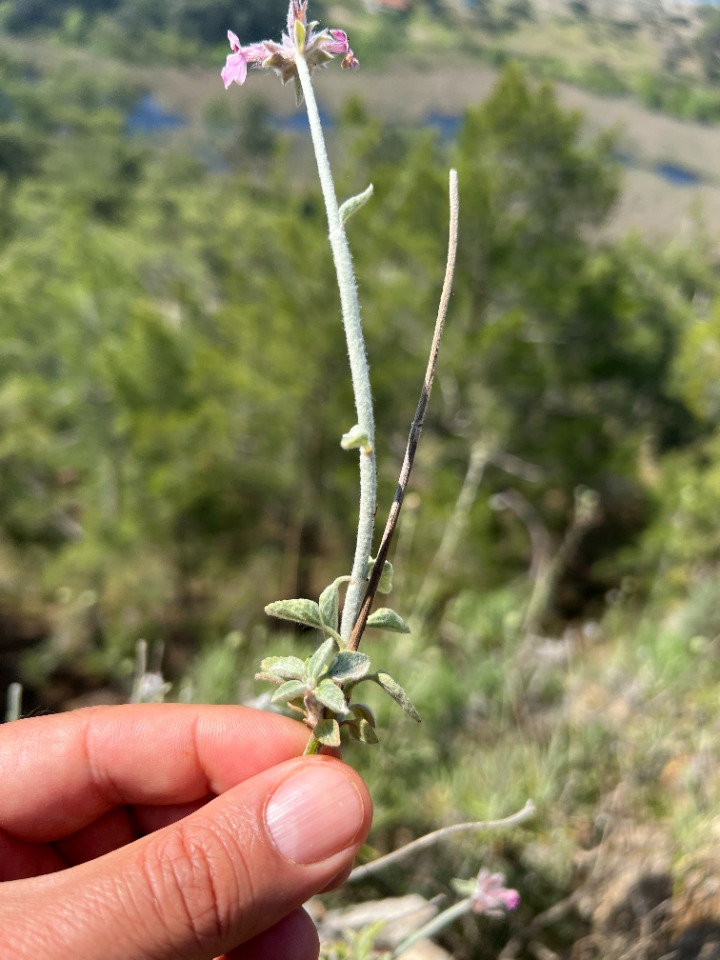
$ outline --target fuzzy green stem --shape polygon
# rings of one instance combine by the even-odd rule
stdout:
[[[428,939],[440,932],[451,923],[471,910],[471,898],[466,898],[442,912],[403,940],[393,951],[388,960],[394,960],[419,940]]]
[[[302,55],[297,53],[295,59],[298,75],[305,101],[321,187],[326,207],[330,243],[336,271],[352,379],[358,425],[368,438],[369,452],[360,451],[360,499],[357,538],[352,571],[343,609],[341,636],[347,644],[358,614],[367,578],[368,561],[372,551],[377,491],[373,409],[369,371],[361,322],[357,286],[345,230],[341,218],[318,109],[307,63]]]
[[[12,722],[20,719],[22,706],[22,697],[23,689],[21,683],[12,683],[8,685],[7,694],[5,722]]]

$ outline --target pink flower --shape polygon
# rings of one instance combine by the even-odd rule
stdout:
[[[245,48],[241,46],[239,39],[232,31],[228,30],[228,39],[233,52],[226,57],[226,64],[221,73],[226,90],[234,80],[239,86],[244,83],[247,76],[248,63],[260,63],[268,56],[263,44],[252,44]]]
[[[326,48],[327,52],[336,55],[342,54],[344,58],[342,64],[343,69],[355,69],[359,68],[359,63],[349,45],[347,34],[341,30],[331,29],[327,31],[332,38],[331,42],[327,44]]]
[[[501,873],[493,873],[482,867],[477,877],[474,891],[471,896],[472,908],[475,912],[497,917],[502,917],[504,912],[516,909],[520,902],[520,896],[517,890],[505,888],[505,876]]]
[[[288,9],[287,32],[283,33],[280,41],[265,40],[243,48],[238,38],[232,31],[227,31],[232,53],[228,56],[221,74],[226,89],[234,82],[242,86],[247,76],[248,65],[252,64],[273,70],[281,77],[283,85],[292,79],[297,81],[296,56],[303,56],[311,72],[318,67],[323,67],[338,55],[343,57],[341,66],[345,69],[358,69],[359,63],[349,45],[347,34],[341,30],[328,30],[316,31],[317,21],[307,23],[307,12],[308,0],[290,0]]]

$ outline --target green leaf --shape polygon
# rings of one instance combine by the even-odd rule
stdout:
[[[336,683],[328,679],[324,679],[317,687],[314,692],[314,695],[317,700],[334,713],[343,715],[347,712],[347,707],[344,694],[340,687]]]
[[[272,702],[287,702],[304,696],[308,687],[305,682],[298,680],[290,680],[280,686],[275,692],[272,697]]]
[[[387,926],[388,920],[383,919],[367,925],[355,933],[346,932],[345,936],[347,937],[350,951],[347,956],[347,960],[366,960],[376,954],[374,948],[376,941],[380,940],[379,934],[382,929]]]
[[[374,187],[371,183],[362,193],[347,199],[340,207],[339,212],[341,221],[344,223],[367,203],[373,195],[374,191]]]
[[[328,672],[328,676],[339,681],[353,680],[357,681],[363,679],[369,672],[371,665],[370,658],[364,653],[349,651],[340,651],[336,656]]]
[[[254,675],[254,679],[258,681],[269,682],[279,684],[283,681],[279,678],[271,674],[263,672],[259,672]]]
[[[372,725],[365,720],[361,720],[356,723],[348,723],[347,726],[350,737],[357,742],[368,744],[375,744],[379,742],[377,735]]]
[[[422,720],[404,690],[389,674],[383,672],[379,672],[368,679],[374,680],[395,700],[408,715],[418,722]]]
[[[327,673],[337,654],[337,645],[335,640],[331,638],[325,641],[313,654],[307,663],[306,674],[309,681],[316,683]]]
[[[392,563],[385,560],[383,569],[378,586],[378,593],[386,595],[392,591],[393,581],[393,574],[394,572]]]
[[[303,53],[305,48],[306,30],[305,26],[298,17],[294,22],[295,44],[297,51],[301,54]]]
[[[383,570],[379,580],[377,589],[380,594],[388,595],[392,590],[394,569],[391,561],[384,561]],[[368,568],[368,577],[372,572],[376,564],[376,559],[370,557]]]
[[[314,729],[313,734],[317,740],[325,746],[334,747],[339,747],[341,742],[339,725],[337,721],[333,719],[327,719],[319,722]]]
[[[319,607],[321,616],[324,624],[337,631],[338,627],[339,601],[339,583],[343,578],[339,578],[324,589],[319,598]]]
[[[368,628],[382,629],[398,633],[406,634],[410,633],[410,628],[406,623],[396,612],[389,608],[380,608],[372,613],[368,619],[367,624]]]
[[[260,669],[263,675],[281,678],[285,680],[305,679],[306,667],[304,661],[294,656],[288,656],[282,657],[274,656],[263,659],[260,666]]]
[[[473,895],[477,888],[477,881],[457,878],[451,878],[450,883],[455,892],[464,897],[468,897]]]
[[[340,446],[345,450],[361,449],[363,452],[368,453],[372,452],[372,447],[367,432],[360,427],[357,423],[346,433],[341,438]]]
[[[273,602],[267,605],[264,610],[268,615],[320,629],[323,624],[318,604],[308,599],[291,599]]]
[[[373,711],[365,704],[357,702],[349,705],[351,711],[358,720],[363,720],[370,724],[373,728],[377,725]]]

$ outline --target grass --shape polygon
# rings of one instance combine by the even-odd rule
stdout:
[[[521,25],[518,30],[496,42],[514,56],[521,58],[557,58],[560,53],[562,62],[570,72],[574,70],[580,74],[594,64],[601,63],[622,75],[645,70],[652,71],[658,68],[658,50],[647,35],[625,37],[605,28],[598,22],[590,25],[571,20],[551,20],[540,23],[530,23]]]
[[[718,624],[720,586],[711,577],[695,584],[681,604],[655,600],[644,608],[626,598],[611,606],[601,624],[556,638],[523,637],[511,612],[526,602],[527,586],[519,583],[484,597],[465,594],[452,604],[439,624],[419,636],[400,637],[369,633],[363,645],[377,668],[385,668],[405,686],[424,720],[417,726],[371,684],[359,693],[377,712],[381,746],[347,748],[345,757],[368,781],[376,806],[373,833],[361,857],[370,860],[444,824],[507,817],[533,799],[537,816],[509,830],[471,833],[447,840],[382,873],[332,895],[330,906],[411,892],[452,897],[450,878],[474,875],[481,866],[504,871],[523,896],[523,906],[511,925],[517,936],[537,916],[557,904],[586,896],[599,901],[636,858],[668,855],[679,904],[685,911],[713,868],[713,850],[720,828],[715,799],[720,791]],[[251,678],[260,658],[270,652],[308,656],[314,646],[310,635],[278,634],[257,627],[250,637],[235,632],[200,653],[170,697],[203,702],[249,702],[265,692]],[[510,928],[489,930],[475,922],[449,930],[446,943],[460,960],[498,955]],[[538,935],[549,950],[561,951],[577,941],[586,922],[570,908]],[[578,872],[577,863],[600,857],[603,869]],[[373,956],[366,948],[352,955],[362,960]]]
[[[406,684],[425,721],[418,729],[401,717],[382,714],[382,749],[350,752],[349,758],[370,782],[378,807],[374,839],[376,850],[386,852],[398,839],[450,822],[506,816],[532,798],[538,806],[538,817],[505,835],[482,835],[453,845],[437,860],[460,874],[474,871],[484,861],[515,871],[520,887],[533,874],[546,892],[545,907],[573,890],[577,882],[573,866],[577,853],[599,841],[597,831],[606,811],[622,809],[624,819],[663,837],[675,852],[680,885],[687,869],[704,852],[720,824],[712,802],[720,786],[720,757],[714,732],[720,724],[714,642],[693,643],[688,626],[709,597],[703,590],[702,600],[692,596],[671,616],[646,611],[639,621],[637,610],[612,611],[603,627],[602,639],[587,648],[578,643],[570,656],[553,667],[553,697],[539,701],[528,695],[537,656],[528,640],[486,650],[473,668],[454,669],[453,657],[428,647],[411,666],[407,650],[393,653],[389,668]],[[489,703],[487,693],[477,699],[490,660],[500,680]],[[404,889],[430,889],[424,866],[417,877],[403,877]]]
[[[351,747],[348,757],[366,775],[379,800],[379,829],[424,828],[460,818],[491,819],[511,813],[531,798],[540,806],[539,830],[544,818],[564,814],[590,815],[602,798],[622,783],[631,784],[639,815],[655,787],[662,793],[661,773],[675,757],[694,757],[714,749],[713,724],[720,723],[720,708],[716,696],[720,675],[716,636],[719,586],[711,578],[695,586],[685,601],[671,609],[612,608],[587,641],[580,632],[558,639],[523,638],[513,631],[503,637],[512,591],[476,600],[475,633],[461,625],[473,605],[466,595],[431,635],[387,639],[382,633],[368,633],[363,646],[377,668],[386,669],[405,686],[424,720],[418,727],[369,683],[359,694],[376,711],[382,744],[380,748]],[[261,692],[249,679],[255,660],[271,650],[306,657],[313,648],[309,637],[269,635],[259,629],[249,640],[236,632],[200,656],[190,674],[197,701],[247,699]],[[226,679],[239,673],[245,680],[232,691]]]

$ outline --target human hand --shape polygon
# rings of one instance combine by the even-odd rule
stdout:
[[[308,734],[296,721],[246,708],[160,704],[91,708],[54,716],[30,718],[0,727],[0,958],[17,960],[207,960],[222,954],[228,960],[316,960],[319,951],[314,926],[300,905],[312,895],[342,882],[370,826],[371,798],[357,773],[332,757],[300,757]]]

